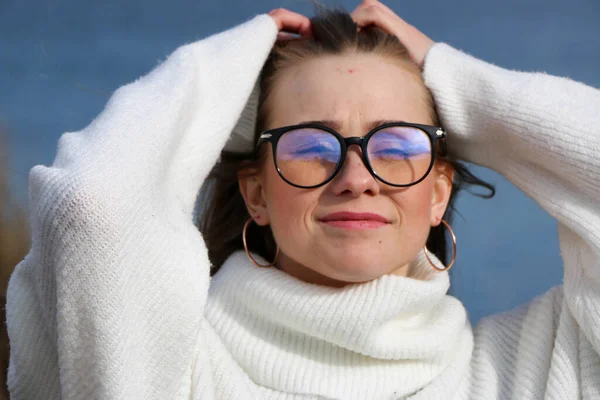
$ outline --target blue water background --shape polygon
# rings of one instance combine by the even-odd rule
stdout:
[[[284,7],[307,14],[313,13],[310,1],[268,0],[193,1],[121,0],[90,1],[60,0],[0,0],[0,125],[9,131],[11,185],[20,202],[27,203],[27,172],[34,164],[50,164],[54,156],[58,137],[64,132],[82,129],[100,112],[111,93],[118,87],[149,71],[177,47],[240,23],[259,13],[278,7]],[[600,0],[454,0],[388,1],[388,5],[435,40],[447,42],[478,57],[506,68],[531,71],[542,71],[575,79],[596,87],[600,86]],[[453,225],[458,238],[458,262],[453,271],[453,293],[465,303],[473,323],[488,314],[507,310],[562,282],[562,263],[559,253],[555,221],[516,188],[492,171],[476,167],[476,173],[497,186],[497,197],[485,201],[465,193],[456,205],[461,214]],[[329,6],[339,5],[351,10],[357,4],[353,1],[325,2]]]

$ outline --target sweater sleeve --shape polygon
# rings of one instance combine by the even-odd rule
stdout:
[[[35,166],[30,173],[30,205],[32,224],[32,249],[12,275],[8,289],[7,320],[11,349],[8,385],[13,399],[123,399],[128,398],[160,399],[175,398],[176,393],[190,398],[192,368],[203,368],[202,356],[194,353],[206,347],[198,341],[209,284],[209,262],[205,245],[192,220],[195,200],[202,184],[240,118],[264,62],[276,38],[277,29],[271,18],[263,14],[237,27],[180,48],[146,76],[115,91],[102,113],[81,132],[63,134],[52,166]]]
[[[550,76],[543,73],[527,73],[505,70],[474,58],[443,44],[436,44],[427,56],[425,68],[425,80],[433,95],[443,124],[449,132],[448,145],[450,152],[457,158],[488,167],[500,173],[540,204],[558,223],[559,242],[565,270],[563,290],[551,290],[542,298],[508,316],[502,316],[485,322],[495,336],[504,328],[505,338],[494,339],[502,348],[493,363],[509,357],[506,344],[512,341],[517,353],[533,347],[544,348],[548,354],[530,354],[531,358],[549,366],[563,363],[571,350],[583,369],[587,368],[588,378],[597,379],[600,373],[600,364],[590,368],[600,360],[600,248],[600,91],[569,79]],[[531,370],[509,379],[525,379]],[[584,372],[575,372],[580,382],[586,379]],[[566,348],[575,342],[575,350]],[[567,375],[565,368],[557,374]],[[520,359],[516,364],[528,362]]]

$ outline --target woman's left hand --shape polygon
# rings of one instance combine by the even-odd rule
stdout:
[[[377,0],[364,0],[351,14],[353,19],[360,28],[373,25],[397,37],[400,41],[408,50],[413,61],[423,69],[424,61],[427,54],[434,43],[430,38],[395,14],[392,10]]]
[[[299,37],[308,37],[312,35],[311,24],[309,18],[297,13],[282,8],[271,10],[268,14],[275,22],[279,30],[277,40],[289,40]]]

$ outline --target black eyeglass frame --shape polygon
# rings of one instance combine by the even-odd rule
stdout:
[[[372,129],[364,137],[344,137],[333,129],[324,125],[310,123],[293,125],[267,130],[260,134],[257,144],[257,149],[263,142],[269,142],[272,144],[273,156],[275,167],[280,177],[287,183],[295,187],[307,189],[317,188],[326,184],[335,178],[341,169],[345,161],[348,147],[352,145],[356,145],[360,146],[362,154],[362,159],[368,170],[375,178],[388,185],[396,187],[408,187],[417,184],[426,178],[434,165],[437,140],[440,140],[440,148],[442,157],[447,154],[446,141],[446,131],[440,127],[414,123],[400,122],[393,122],[380,125]],[[391,127],[410,127],[419,129],[425,132],[430,140],[431,154],[431,159],[429,167],[423,176],[418,180],[409,184],[394,184],[387,181],[378,175],[374,170],[368,157],[367,147],[370,138],[379,131]],[[277,163],[276,151],[279,140],[286,133],[293,130],[306,128],[311,129],[317,129],[329,132],[339,141],[341,151],[340,160],[337,164],[335,169],[329,178],[319,184],[310,186],[305,186],[296,184],[288,180],[282,173]]]

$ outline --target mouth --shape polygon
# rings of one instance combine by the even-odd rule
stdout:
[[[388,219],[378,214],[366,212],[365,213],[345,212],[338,212],[329,214],[324,217],[319,219],[319,221],[331,227],[346,229],[374,229],[383,227],[391,223]]]

